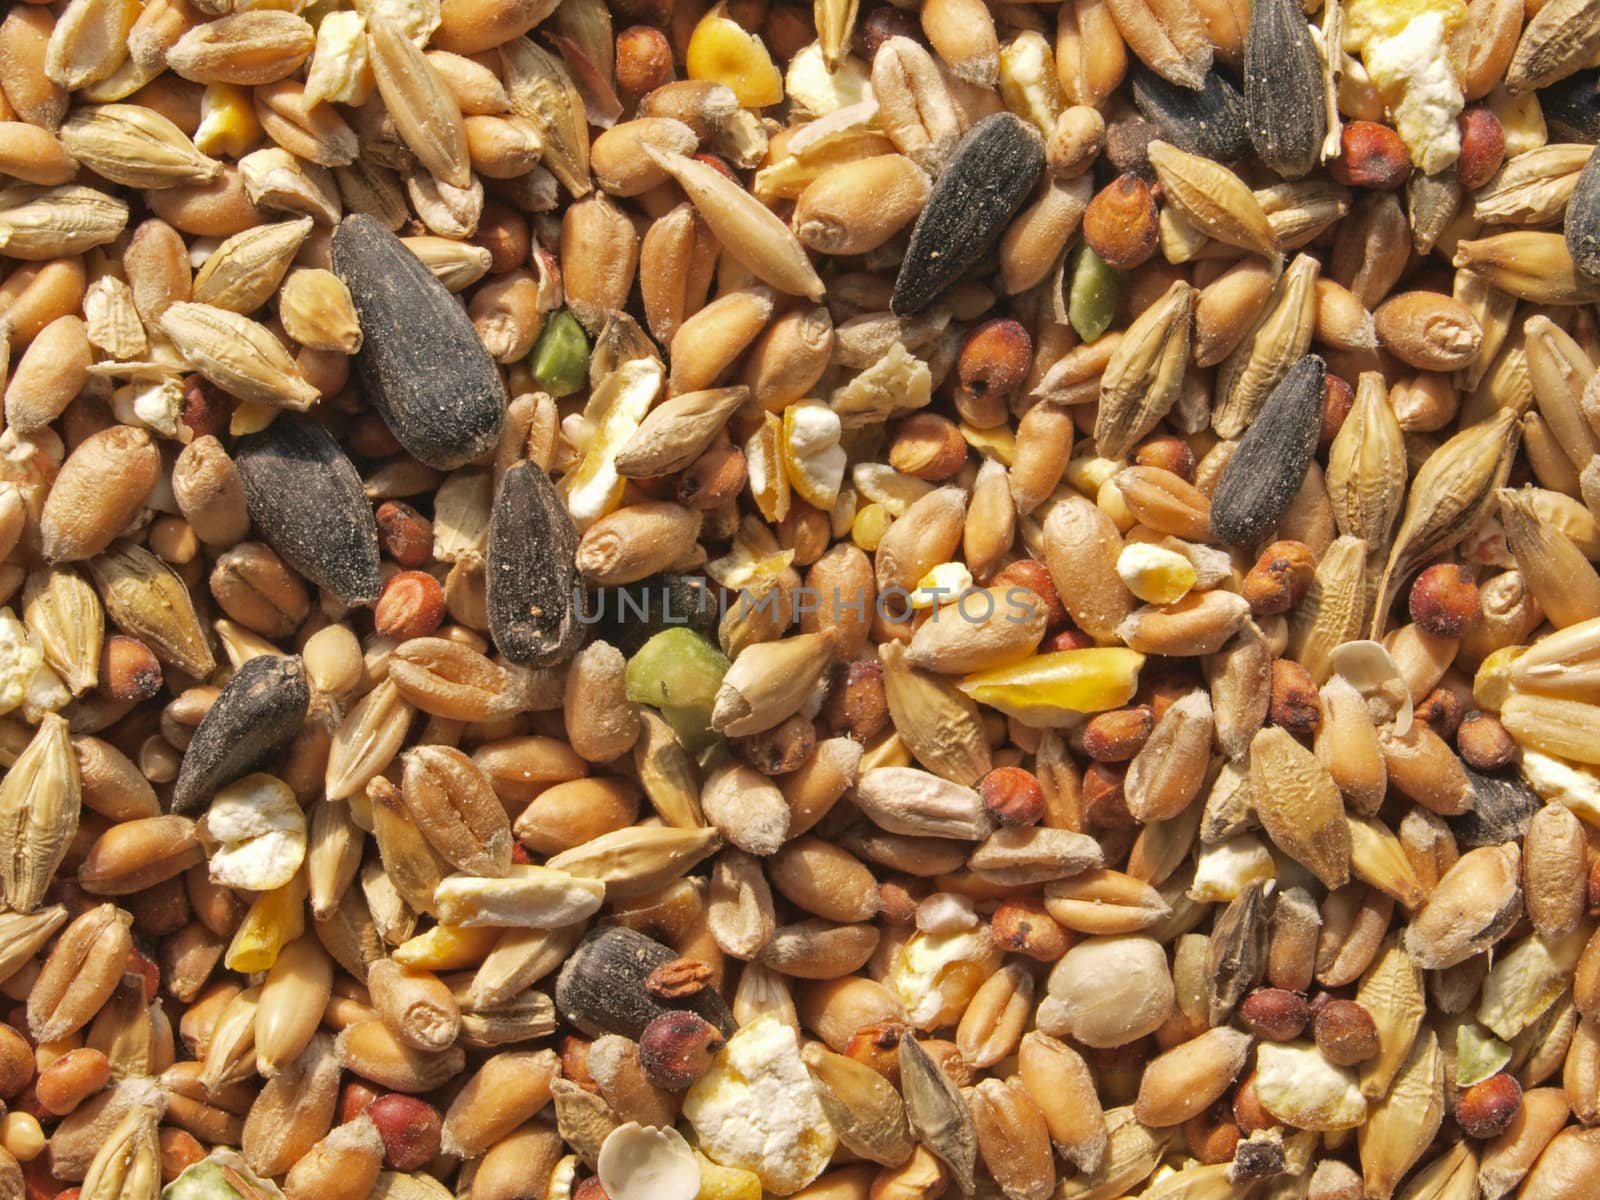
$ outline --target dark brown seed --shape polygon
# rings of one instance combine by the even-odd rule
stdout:
[[[181,814],[197,812],[216,791],[260,766],[291,741],[302,729],[310,703],[310,691],[302,660],[297,656],[260,655],[243,663],[200,721],[185,753],[173,791],[172,811]]]
[[[614,926],[595,930],[582,941],[563,965],[555,986],[556,1010],[572,1025],[593,1038],[610,1032],[637,1040],[654,1018],[671,1011],[687,1011],[698,1014],[725,1036],[731,1035],[737,1024],[715,988],[703,988],[680,1001],[664,1003],[649,992],[647,982],[656,969],[681,957],[673,949],[645,935],[624,927]]]
[[[1258,1036],[1271,1041],[1290,1041],[1300,1036],[1310,1018],[1309,1005],[1303,997],[1294,992],[1278,988],[1264,987],[1252,991],[1239,1006],[1238,1018],[1249,1030]]]
[[[997,242],[1010,220],[1030,194],[1045,166],[1043,138],[1033,127],[1012,114],[1001,111],[983,119],[965,134],[936,183],[915,225],[891,298],[891,310],[899,316],[913,315],[929,305]]]
[[[1326,130],[1326,94],[1320,57],[1310,36],[1308,23],[1299,4],[1289,0],[1254,0],[1245,45],[1245,106],[1249,138],[1262,162],[1282,176],[1296,179],[1308,173],[1316,164]]]
[[[264,431],[242,437],[234,451],[251,519],[266,540],[295,570],[349,606],[375,602],[381,590],[377,528],[357,470],[324,427],[306,418],[282,414]]]
[[[1293,500],[1314,457],[1322,423],[1325,394],[1325,363],[1319,355],[1307,355],[1294,365],[1267,398],[1260,413],[1239,442],[1238,448],[1223,470],[1211,500],[1211,531],[1221,542],[1247,545],[1275,526]]]
[[[500,371],[476,333],[464,307],[393,233],[371,215],[348,216],[333,233],[332,268],[349,288],[364,339],[354,361],[364,391],[400,443],[419,460],[439,469],[450,469],[480,457],[496,444],[507,402]]]
[[[1154,123],[1138,118],[1109,122],[1105,133],[1104,156],[1119,173],[1135,172],[1150,182],[1154,182],[1155,175],[1148,159],[1148,148],[1151,142],[1162,138],[1162,132]]]
[[[1313,1032],[1316,1043],[1325,1058],[1338,1066],[1354,1066],[1375,1057],[1379,1048],[1378,1033],[1374,1019],[1362,1005],[1351,1000],[1333,999],[1318,1008],[1313,1019]]]
[[[535,463],[521,462],[504,472],[491,516],[487,550],[487,603],[491,635],[498,650],[512,661],[538,667],[563,662],[575,652],[584,632],[571,606],[576,576],[575,554],[579,538],[563,501],[548,477]]]
[[[1209,72],[1198,92],[1172,83],[1139,64],[1132,75],[1133,97],[1139,111],[1159,128],[1162,139],[1192,154],[1225,163],[1247,157],[1252,147],[1246,124],[1245,98],[1234,84],[1216,70]],[[1300,18],[1301,29],[1305,28],[1304,18]]]

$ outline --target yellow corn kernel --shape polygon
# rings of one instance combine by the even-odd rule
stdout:
[[[956,1023],[981,985],[1000,965],[1001,955],[985,927],[980,923],[968,929],[942,933],[914,932],[894,961],[885,983],[900,999],[913,1026],[926,1030]]]
[[[783,423],[775,414],[765,412],[762,427],[752,434],[745,447],[749,487],[762,516],[770,523],[781,522],[788,512],[791,498],[789,478],[784,468],[782,451]]]
[[[939,563],[919,580],[909,600],[910,606],[915,610],[930,609],[939,605],[951,602],[974,586],[972,575],[964,564],[956,562]]]
[[[1113,522],[1121,533],[1126,534],[1137,523],[1137,519],[1129,508],[1123,495],[1113,479],[1108,479],[1100,485],[1094,496],[1096,504]]]
[[[1061,710],[1098,712],[1126,705],[1136,692],[1144,655],[1122,647],[1108,647],[1055,652],[1031,657],[1018,663],[968,675],[957,683],[959,689],[975,700],[1016,717],[1024,722],[1059,723]]]
[[[1487,712],[1498,712],[1512,693],[1511,668],[1513,661],[1527,651],[1528,647],[1518,645],[1503,647],[1494,651],[1483,660],[1475,675],[1473,683],[1473,697],[1479,708]]]
[[[261,141],[263,131],[255,113],[250,89],[232,84],[214,83],[206,86],[201,98],[201,122],[192,140],[203,153],[237,159],[243,157]]]
[[[1122,461],[1089,455],[1070,459],[1064,472],[1064,479],[1072,487],[1087,497],[1094,498],[1101,487],[1128,464]]]
[[[960,433],[969,446],[980,454],[993,458],[1008,467],[1013,463],[1015,451],[1015,432],[1008,426],[1004,425],[989,429],[979,429],[963,422],[959,426]]]
[[[1117,572],[1124,583],[1136,597],[1148,603],[1164,605],[1176,602],[1189,592],[1197,580],[1197,572],[1188,557],[1159,545],[1135,542],[1125,546],[1117,561]]]
[[[830,533],[835,540],[843,538],[851,529],[858,507],[859,499],[854,487],[843,486],[830,513]]]
[[[230,419],[229,433],[234,437],[262,431],[269,426],[281,410],[277,407],[260,401],[246,399],[239,402]]]
[[[840,443],[843,425],[837,413],[821,400],[809,399],[792,403],[783,412],[780,448],[785,472],[793,491],[821,511],[830,511],[837,501],[847,465],[847,455]]]
[[[483,927],[459,927],[440,924],[410,938],[394,950],[393,958],[404,966],[433,971],[459,970],[480,965],[505,931],[497,928]]]
[[[700,1169],[700,1186],[694,1200],[761,1200],[762,1190],[760,1178],[752,1172],[741,1168],[721,1166],[697,1151],[695,1155]]]
[[[1025,31],[1002,47],[999,60],[998,83],[1003,101],[1009,111],[1031,122],[1047,136],[1052,132],[1056,118],[1063,109],[1063,101],[1051,45],[1044,35],[1035,31]]]
[[[359,106],[368,100],[375,89],[375,78],[371,67],[366,35],[365,18],[358,12],[341,10],[327,13],[318,26],[316,44],[307,74],[305,90],[306,103],[325,102]]]
[[[763,42],[726,15],[724,5],[718,4],[701,19],[692,33],[686,55],[686,67],[689,78],[720,83],[730,87],[743,107],[759,108],[777,104],[784,98],[782,78]]]
[[[875,552],[890,523],[888,513],[880,503],[869,503],[858,510],[851,525],[851,538],[857,546],[868,553]]]
[[[271,969],[283,946],[301,936],[305,926],[304,908],[307,891],[306,873],[301,869],[290,882],[282,887],[257,895],[228,948],[224,961],[228,969],[245,974]]]
[[[866,744],[858,766],[859,772],[885,767],[908,767],[912,765],[913,759],[910,751],[899,734],[890,729]]]

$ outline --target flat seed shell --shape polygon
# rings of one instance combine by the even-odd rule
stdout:
[[[1030,194],[1045,164],[1042,139],[1034,128],[1011,113],[995,113],[973,126],[958,144],[946,168],[935,183],[927,204],[917,221],[891,297],[891,310],[906,317],[924,309],[997,242],[1009,221]]]
[[[310,420],[284,415],[263,431],[239,440],[234,454],[252,521],[276,552],[305,577],[330,592],[345,604],[365,604],[376,600],[381,589],[376,521],[355,468],[326,429]]]
[[[565,661],[575,652],[585,630],[572,611],[572,593],[577,571],[575,557],[579,535],[556,488],[536,463],[522,462],[508,470],[502,478],[490,521],[487,552],[487,603],[491,635],[498,650],[512,661],[538,667]]]
[[[1206,74],[1199,91],[1175,85],[1142,65],[1135,68],[1132,81],[1133,98],[1140,112],[1157,126],[1165,140],[1183,150],[1219,162],[1232,162],[1249,154],[1252,143],[1247,129],[1245,98],[1228,78],[1214,69]]]
[[[1273,390],[1225,466],[1212,497],[1210,516],[1212,534],[1221,542],[1248,545],[1271,529],[1286,512],[1300,488],[1316,451],[1325,394],[1325,363],[1318,355],[1305,355]]]
[[[173,792],[172,811],[182,814],[197,812],[216,790],[257,769],[301,731],[310,704],[310,690],[302,660],[297,656],[262,655],[244,662],[202,718],[184,755]]]
[[[1308,23],[1300,8],[1289,0],[1254,0],[1245,47],[1245,106],[1249,139],[1263,163],[1288,179],[1306,175],[1316,164],[1327,129],[1325,90],[1321,60],[1310,36]]]
[[[364,339],[354,361],[365,392],[399,442],[417,458],[438,469],[450,469],[482,456],[497,442],[507,399],[498,369],[476,333],[465,309],[404,244],[371,215],[357,214],[346,218],[333,233],[332,269],[349,288]]]

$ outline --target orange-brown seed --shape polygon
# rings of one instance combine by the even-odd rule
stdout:
[[[1085,725],[1083,733],[1084,750],[1094,761],[1106,763],[1126,762],[1132,759],[1144,745],[1154,725],[1154,711],[1149,705],[1139,705],[1098,714]]]
[[[1269,717],[1271,722],[1299,736],[1307,736],[1315,733],[1322,724],[1322,712],[1320,696],[1316,683],[1304,666],[1291,659],[1279,658],[1272,665]]]
[[[1196,1159],[1203,1163],[1212,1165],[1230,1162],[1241,1139],[1241,1131],[1232,1118],[1227,1105],[1219,1102],[1206,1111],[1184,1122],[1182,1129],[1187,1146]]]
[[[641,1033],[638,1048],[639,1063],[646,1078],[653,1086],[675,1092],[686,1089],[704,1074],[726,1042],[717,1028],[695,1013],[684,1011],[670,1011],[654,1018]]]
[[[1309,1005],[1302,995],[1282,988],[1260,987],[1248,994],[1241,1003],[1238,1012],[1240,1020],[1249,1030],[1265,1040],[1283,1042],[1299,1037],[1310,1018]]]
[[[428,561],[432,553],[432,523],[412,506],[402,501],[386,500],[378,506],[375,514],[380,544],[384,552],[402,567],[411,568],[420,567]]]
[[[1011,400],[1026,380],[1032,357],[1032,340],[1026,329],[1017,320],[998,318],[983,323],[969,333],[959,352],[957,363],[957,407],[964,419],[981,428],[991,428],[1006,421]]]
[[[823,716],[832,734],[847,736],[863,744],[870,741],[888,727],[889,718],[881,663],[875,659],[861,659],[844,666],[842,683],[831,689]]]
[[[1412,620],[1425,632],[1441,637],[1463,637],[1477,627],[1482,617],[1479,592],[1471,568],[1459,563],[1436,563],[1422,572],[1413,584],[1409,599],[1409,609]]]
[[[1066,613],[1045,565],[1036,559],[1016,559],[997,571],[991,580],[992,586],[999,588],[1022,588],[1033,592],[1044,604],[1046,611],[1046,628],[1052,628],[1061,624],[1066,618]]]
[[[138,702],[155,696],[163,686],[162,668],[153,651],[138,638],[121,634],[114,634],[106,638],[102,648],[99,672],[99,690],[110,699],[126,702]]]
[[[1457,748],[1467,765],[1478,771],[1494,771],[1508,764],[1515,757],[1516,745],[1508,732],[1494,715],[1472,710],[1463,716],[1456,733]]]
[[[1124,790],[1126,767],[1118,764],[1092,762],[1083,773],[1082,802],[1085,821],[1090,830],[1112,830],[1131,829],[1136,823],[1127,806]]]
[[[35,1061],[32,1048],[26,1039],[9,1025],[0,1023],[0,1099],[10,1100],[22,1092],[34,1077]]]
[[[85,1100],[103,1089],[110,1080],[110,1062],[101,1050],[84,1047],[70,1051],[54,1061],[40,1073],[34,1084],[35,1094],[41,1107],[55,1116],[64,1116],[73,1111]]]
[[[670,81],[673,76],[673,59],[671,46],[662,30],[636,24],[623,30],[616,36],[615,69],[616,81],[621,91],[636,98]]]
[[[889,446],[889,463],[897,470],[931,482],[943,481],[956,474],[967,461],[967,445],[957,425],[945,417],[932,413],[917,413],[901,423]]]
[[[1004,950],[1019,953],[1041,962],[1054,962],[1067,952],[1072,943],[1072,935],[1051,917],[1040,899],[1028,897],[1016,897],[1004,901],[997,907],[991,919],[991,932],[997,944]]]
[[[1353,406],[1355,393],[1353,387],[1341,377],[1330,372],[1325,377],[1325,394],[1321,427],[1318,440],[1320,448],[1325,449],[1337,435]]]
[[[185,1170],[206,1158],[206,1149],[193,1135],[184,1130],[170,1127],[163,1127],[159,1130],[158,1143],[163,1183],[170,1183]]]
[[[400,641],[429,635],[439,627],[445,612],[444,589],[434,577],[422,571],[403,571],[392,577],[385,586],[375,606],[374,622],[377,632]]]
[[[1461,149],[1457,164],[1457,180],[1464,190],[1473,191],[1487,184],[1499,170],[1505,158],[1504,130],[1500,120],[1491,108],[1484,104],[1475,104],[1465,109],[1457,118]]]
[[[713,973],[711,967],[702,961],[688,957],[680,957],[655,968],[646,979],[645,988],[651,995],[661,999],[679,1000],[697,994],[713,982]]]
[[[1237,1086],[1233,1097],[1232,1110],[1242,1136],[1247,1137],[1257,1131],[1277,1126],[1282,1124],[1269,1113],[1261,1102],[1254,1083],[1254,1071]]]
[[[1148,439],[1136,448],[1134,457],[1136,465],[1160,468],[1171,472],[1190,484],[1194,484],[1197,461],[1192,448],[1180,438],[1170,435],[1163,435]]]
[[[364,1111],[374,1122],[385,1147],[385,1163],[391,1169],[399,1171],[417,1171],[439,1154],[442,1125],[442,1116],[435,1106],[414,1096],[392,1093],[375,1099]]]
[[[1002,766],[989,771],[980,781],[978,789],[985,808],[1001,825],[1022,826],[1036,824],[1044,815],[1045,803],[1041,785],[1032,773],[1020,767]]]
[[[1415,719],[1422,721],[1443,739],[1448,740],[1456,737],[1463,715],[1462,703],[1456,692],[1444,687],[1436,687],[1414,709]]]
[[[1282,614],[1293,608],[1307,592],[1314,577],[1316,562],[1311,550],[1301,542],[1284,540],[1272,543],[1263,551],[1243,582],[1241,591],[1245,599],[1250,603],[1252,614],[1258,617]]]
[[[1129,172],[1119,176],[1094,196],[1083,216],[1083,236],[1090,246],[1108,265],[1130,271],[1148,261],[1156,251],[1159,232],[1158,212],[1149,185],[1139,175]]]
[[[1342,132],[1340,156],[1329,164],[1329,169],[1336,181],[1348,187],[1363,187],[1381,191],[1392,191],[1404,184],[1412,169],[1409,153],[1398,133],[1390,127],[1372,121],[1353,121],[1345,124]]]
[[[1514,1077],[1504,1072],[1500,1072],[1471,1086],[1462,1093],[1457,1104],[1457,1121],[1468,1136],[1477,1139],[1492,1139],[1504,1132],[1516,1115],[1522,1105],[1522,1089]]]
[[[737,447],[725,442],[710,447],[679,475],[676,486],[676,498],[683,506],[699,511],[714,509],[739,495],[746,482],[747,468],[744,453]]]

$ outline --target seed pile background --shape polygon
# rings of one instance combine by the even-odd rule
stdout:
[[[630,0],[67,0],[7,7],[0,40],[0,1200],[762,1200],[930,1200],[959,1195],[1025,1200],[1579,1200],[1600,1184],[1600,271],[1600,0],[1070,0],[1058,3]]]

